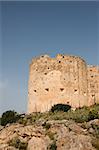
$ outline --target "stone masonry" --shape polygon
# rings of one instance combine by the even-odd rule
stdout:
[[[30,66],[29,76],[28,91],[28,113],[37,112],[44,112],[49,110],[55,104],[61,103],[62,104],[67,104],[71,106],[72,108],[76,108],[84,106],[89,106],[99,102],[99,66],[95,66],[87,65],[86,63],[81,57],[68,55],[63,55],[59,54],[54,58],[50,58],[48,55],[44,55],[36,58],[33,58],[31,63]]]

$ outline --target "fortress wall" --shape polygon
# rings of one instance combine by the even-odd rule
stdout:
[[[91,105],[95,103],[99,103],[99,66],[90,66],[89,64],[87,71],[88,69],[88,79],[87,77],[88,81],[88,104]]]
[[[65,54],[64,58],[65,58],[63,62],[64,62],[64,66],[63,66],[64,68],[62,73],[63,79],[61,77],[61,81],[64,85],[66,90],[65,96],[67,95],[70,102],[70,105],[73,107],[80,107],[87,104],[87,67],[85,61],[79,57],[75,56],[66,56]]]
[[[28,94],[29,101],[28,102],[28,111],[29,113],[38,111],[43,112],[48,110],[55,104],[59,103],[68,104],[72,106],[73,107],[81,107],[85,105],[87,105],[88,100],[87,99],[88,92],[87,81],[87,66],[85,61],[79,57],[75,56],[61,55],[59,54],[55,57],[57,58],[51,58],[48,56],[47,55],[41,56],[38,58],[33,59],[31,64],[30,65],[29,79]]]

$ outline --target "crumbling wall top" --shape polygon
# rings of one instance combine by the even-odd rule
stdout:
[[[45,54],[46,55],[42,55],[37,57],[32,58],[32,60],[30,64],[31,66],[34,62],[35,63],[39,60],[43,61],[41,60],[48,60],[46,59],[51,60],[64,60],[69,59],[67,60],[72,59],[70,60],[74,59],[79,61],[83,61],[85,64],[86,62],[82,57],[78,56],[70,55],[62,54],[58,54],[53,58],[52,59],[49,55]]]

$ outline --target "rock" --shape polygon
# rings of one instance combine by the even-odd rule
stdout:
[[[0,145],[0,150],[15,150],[17,149],[13,147],[8,145],[9,144],[4,144]]]
[[[95,132],[93,128],[89,128],[88,132],[89,130],[89,133],[93,134]]]
[[[24,125],[16,123],[17,124],[10,124],[10,125],[5,127],[0,130],[0,150],[15,150],[17,149],[8,145],[9,141],[12,140],[17,137],[21,142],[25,142],[29,144],[28,145],[27,150],[47,150],[47,147],[49,149],[50,145],[55,141],[57,142],[55,143],[57,147],[57,150],[95,150],[95,149],[92,145],[92,139],[94,136],[95,131],[94,130],[92,127],[92,126],[93,123],[97,124],[98,122],[99,121],[95,120],[92,122],[86,123],[91,128],[85,129],[80,126],[82,125],[74,122],[75,121],[63,120],[56,120],[58,121],[52,120],[47,122],[45,122],[50,124],[50,128],[47,129],[42,126],[43,122],[42,123],[41,119],[39,125],[38,123],[34,125],[32,124],[24,126]],[[86,129],[86,133],[85,135],[85,131]],[[90,134],[91,133],[93,134]]]
[[[64,138],[60,138],[57,142],[57,150],[95,150],[95,148],[93,148],[91,142],[91,138],[89,136],[81,135],[74,135],[76,134],[72,132],[70,133]]]
[[[99,126],[99,119],[96,119],[89,121],[88,124],[93,124]]]
[[[70,124],[68,127],[70,131],[76,132],[78,134],[84,133],[84,129],[79,126],[80,125],[74,124]]]
[[[49,146],[50,141],[48,137],[41,137],[43,138],[37,137],[32,137],[30,141],[28,143],[28,148],[26,149],[31,150],[47,150],[48,144]]]

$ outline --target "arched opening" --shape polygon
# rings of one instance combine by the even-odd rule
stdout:
[[[74,94],[78,94],[78,89],[74,89]]]
[[[49,88],[44,89],[47,91],[49,91]]]
[[[95,97],[95,94],[92,94],[92,97]]]
[[[61,93],[63,90],[64,92],[64,88],[60,88]]]
[[[67,104],[57,104],[53,106],[52,106],[51,110],[52,112],[59,111],[67,112],[70,108],[71,110],[71,106]]]

